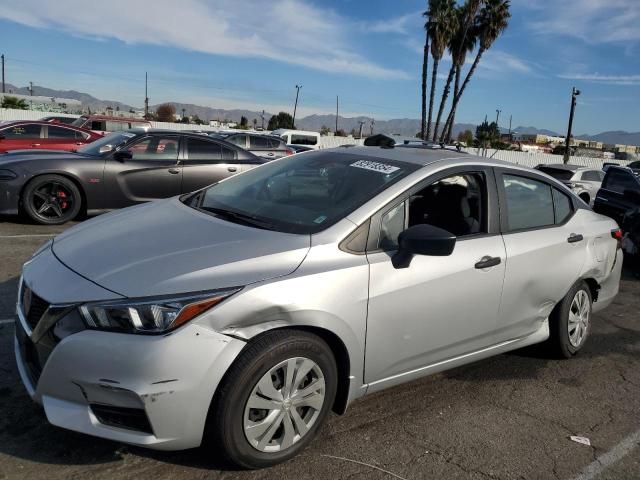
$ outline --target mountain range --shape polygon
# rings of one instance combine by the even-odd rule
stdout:
[[[414,136],[420,129],[420,120],[407,118],[380,120],[365,116],[353,117],[338,116],[338,128],[348,132],[353,130],[358,131],[362,121],[364,134],[370,133],[372,123],[374,132],[392,133],[407,136]],[[177,113],[181,113],[183,109],[185,114],[189,116],[195,115],[204,120],[226,120],[238,122],[242,116],[246,117],[252,126],[254,118],[258,126],[262,125],[261,112],[241,109],[226,110],[197,105],[174,102],[168,102],[174,105]],[[108,107],[125,112],[136,109],[131,106],[121,102],[110,100],[101,100],[89,94],[72,90],[57,90],[39,86],[33,86],[34,95],[80,100],[85,108],[90,108],[92,112],[102,112]],[[607,131],[592,135],[580,135],[575,138],[598,141],[608,144],[640,145],[640,132],[612,131]],[[336,115],[327,115],[313,114],[296,120],[298,129],[318,131],[323,127],[335,129]],[[564,136],[553,131],[529,126],[518,126],[511,130],[523,134],[540,134],[558,136]],[[23,95],[29,95],[29,87],[18,87],[6,83],[6,91]],[[453,136],[467,129],[475,132],[476,124],[454,124]],[[265,127],[273,113],[264,112],[264,123]],[[150,109],[154,112],[158,105],[150,105]]]

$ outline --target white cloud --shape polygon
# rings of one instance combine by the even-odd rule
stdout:
[[[637,86],[640,85],[640,75],[604,75],[597,73],[591,74],[565,74],[559,75],[559,78],[584,81],[604,84],[615,85]]]
[[[413,30],[417,25],[424,25],[424,18],[422,15],[422,11],[418,11],[398,16],[393,18],[372,22],[365,22],[361,23],[361,29],[368,33],[379,33],[383,34],[388,33],[402,35],[409,35],[414,33]]]
[[[529,74],[534,72],[531,64],[520,57],[498,50],[488,50],[483,56],[479,63],[479,67],[496,73],[513,72],[523,74]],[[474,58],[473,56],[468,56],[466,63],[472,63]]]
[[[530,9],[535,19],[529,22],[529,27],[539,34],[551,34],[578,38],[589,44],[640,42],[640,0],[565,0],[561,1],[553,0],[517,0],[516,5]]]
[[[115,0],[88,3],[84,0],[58,0],[54,2],[40,0],[0,1],[0,18],[37,28],[55,28],[84,37],[117,39],[126,43],[160,45],[212,54],[242,57],[264,58],[329,72],[387,79],[411,79],[406,72],[385,67],[367,59],[353,50],[348,37],[353,25],[333,11],[316,7],[303,0],[274,0],[267,2],[260,0],[219,0],[213,5],[205,0],[156,0],[152,1]]]

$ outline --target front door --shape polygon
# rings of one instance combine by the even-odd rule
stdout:
[[[493,344],[500,304],[505,266],[505,248],[497,227],[497,199],[491,170],[480,169],[476,171],[458,171],[440,175],[374,217],[372,232],[379,225],[377,237],[367,255],[370,265],[370,284],[365,367],[365,382],[373,386],[390,382],[428,366],[480,350]],[[397,249],[397,236],[405,227],[427,223],[444,229],[456,235],[457,239],[453,254],[443,257],[414,255],[409,268],[395,269],[391,260]]]
[[[123,150],[131,153],[132,158],[120,161],[112,158],[107,160],[105,167],[105,181],[109,195],[107,199],[107,208],[119,208],[137,203],[174,196],[180,193],[182,178],[182,167],[178,160],[180,136],[168,134],[166,135],[152,135],[144,137],[133,145],[128,146]]]

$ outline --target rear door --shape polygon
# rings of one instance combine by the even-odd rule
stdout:
[[[21,124],[0,128],[0,151],[4,151],[18,149],[43,148],[43,130],[41,125],[37,124],[30,124]]]
[[[145,136],[126,147],[122,150],[130,153],[132,158],[121,161],[111,158],[107,160],[105,167],[105,175],[108,208],[119,208],[124,206],[156,199],[174,196],[180,193],[182,178],[182,166],[178,159],[180,144],[180,136],[171,134]]]
[[[42,148],[68,150],[74,150],[85,144],[89,136],[88,134],[85,134],[63,126],[54,125],[50,125],[45,127],[44,126],[46,139],[45,137],[42,141]]]
[[[594,204],[594,210],[598,213],[608,216],[617,221],[620,226],[624,216],[627,211],[635,206],[639,204],[633,201],[631,192],[637,191],[640,196],[640,184],[631,171],[615,167],[608,169],[604,180],[602,186],[598,192]]]
[[[280,150],[281,140],[279,139],[271,139],[265,136],[259,136],[249,135],[249,150],[257,156],[270,160],[285,156],[285,152],[284,148]]]
[[[197,190],[240,172],[242,167],[237,160],[237,152],[219,142],[205,138],[187,137],[185,157],[183,165],[181,192],[185,193]]]
[[[542,328],[554,306],[567,292],[578,277],[587,255],[587,235],[575,212],[580,208],[571,196],[547,182],[542,176],[508,169],[495,169],[500,198],[501,212],[501,226],[507,258],[503,293],[498,326],[498,341],[507,341],[529,335]]]

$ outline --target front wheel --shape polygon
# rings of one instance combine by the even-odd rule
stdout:
[[[207,426],[207,436],[222,448],[229,460],[244,468],[264,468],[290,459],[307,446],[314,437],[331,409],[335,398],[337,386],[337,368],[331,348],[318,336],[305,332],[282,330],[267,333],[248,346],[226,374],[212,405]]]
[[[591,329],[592,298],[590,288],[583,280],[574,285],[563,299],[555,308],[550,317],[550,343],[556,353],[561,357],[570,358],[577,354],[586,342]]]
[[[22,196],[22,206],[26,214],[37,223],[51,225],[59,225],[71,220],[79,214],[82,206],[82,199],[78,187],[68,178],[58,175],[42,175],[31,180],[24,189]]]

